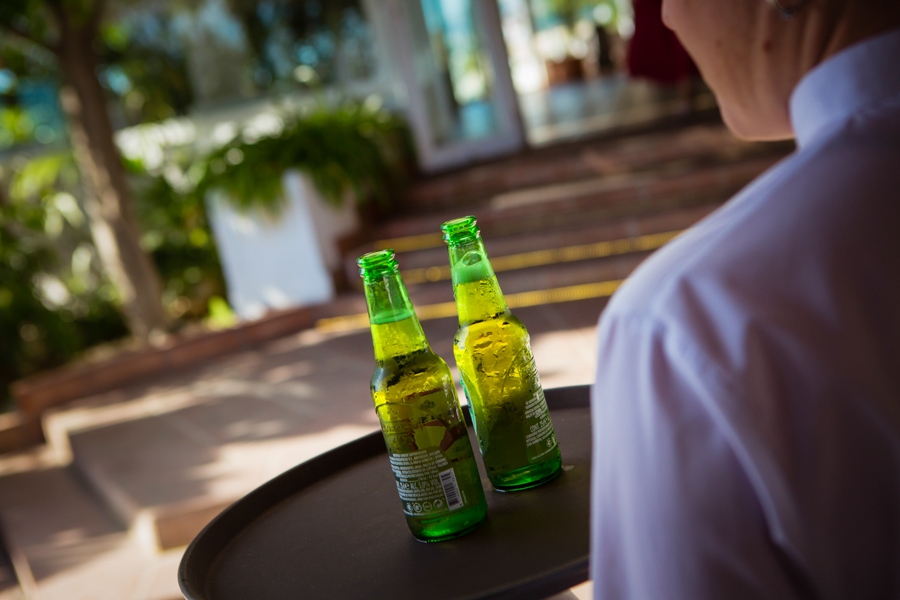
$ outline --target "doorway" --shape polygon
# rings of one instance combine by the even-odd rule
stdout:
[[[626,67],[629,43],[635,29],[632,0],[390,0],[393,53],[408,92],[408,111],[423,170],[438,171],[515,152],[527,146],[537,147],[647,124],[716,107],[712,95],[700,85],[686,94],[683,86],[669,85],[630,76]],[[656,0],[633,0],[645,10]]]
[[[496,0],[390,0],[395,53],[408,93],[408,111],[422,166],[426,170],[435,171],[514,152],[524,147],[525,139],[502,32],[500,11]]]

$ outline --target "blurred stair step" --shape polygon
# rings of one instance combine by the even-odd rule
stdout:
[[[597,255],[605,250],[615,255],[631,252],[635,246],[645,249],[656,249],[672,235],[688,228],[713,211],[718,205],[709,204],[608,221],[601,224],[592,224],[502,236],[485,236],[484,243],[495,270],[499,272],[531,264],[563,262]],[[399,265],[408,288],[426,282],[449,280],[449,263],[446,247],[441,240],[440,246],[397,253]],[[362,283],[357,274],[355,259],[348,256],[345,266],[357,289],[362,289]]]
[[[645,174],[623,177],[615,180],[599,179],[520,190],[492,198],[488,204],[475,210],[453,210],[389,220],[371,231],[372,243],[359,247],[356,251],[389,247],[399,251],[427,246],[434,247],[440,243],[440,225],[447,220],[470,214],[476,216],[485,235],[506,235],[588,224],[601,224],[611,220],[650,214],[663,211],[723,202],[772,165],[777,159],[766,157],[727,165],[695,170],[673,175]]]
[[[5,551],[5,548],[0,548],[0,600],[24,600],[24,597],[11,562]]]
[[[653,252],[643,251],[617,256],[497,273],[498,281],[511,308],[526,306],[560,303],[560,311],[567,312],[566,303],[572,300],[594,298],[607,298],[632,271]],[[421,321],[455,317],[457,313],[450,281],[442,281],[410,286],[409,294]],[[316,328],[327,332],[362,330],[368,329],[368,316],[364,311],[324,318],[316,322]]]
[[[744,142],[737,139],[719,122],[609,140],[595,140],[540,149],[453,172],[430,177],[414,184],[403,201],[405,212],[424,212],[475,205],[494,195],[526,187],[536,187],[566,181],[574,181],[599,176],[613,176],[644,171],[655,171],[670,165],[688,165],[694,168],[736,161],[753,157],[783,155],[793,149],[790,144],[764,144]]]
[[[584,284],[617,281],[627,278],[635,268],[653,252],[641,251],[622,255],[508,271],[495,273],[504,295],[516,294]],[[428,282],[409,287],[410,298],[416,307],[443,302],[454,302],[451,281]]]
[[[71,469],[45,464],[29,470],[0,476],[0,515],[5,540],[26,600],[91,600],[108,599],[151,600],[174,600],[181,597],[173,572],[182,552],[178,551],[153,556],[145,553],[137,542],[107,514],[99,501],[86,490]]]
[[[323,336],[312,329],[199,365],[188,372],[163,372],[154,380],[137,382],[129,386],[77,400],[43,414],[44,429],[57,462],[68,463],[139,546],[149,553],[186,545],[223,509],[272,477],[327,449],[353,439],[377,427],[368,393],[372,370],[371,345],[367,340],[334,352],[316,346]],[[342,298],[339,304],[348,312],[365,311],[365,298],[360,294]],[[353,414],[333,398],[335,394],[359,407],[361,424],[347,424]],[[290,352],[271,349],[282,346],[295,347]],[[335,306],[321,315],[335,314]]]
[[[84,423],[80,417],[87,416],[75,407],[83,403],[78,402],[46,413],[44,420],[50,442],[61,459],[71,459],[71,469],[78,474],[143,551],[148,554],[187,545],[214,516],[244,494],[238,492],[217,494],[204,489],[203,484],[186,473],[199,455],[205,460],[210,449],[194,439],[190,432],[181,431],[180,424],[165,416],[157,417],[144,413],[130,414],[127,406],[108,406],[110,412],[100,416],[97,423]],[[126,412],[117,416],[109,414]]]

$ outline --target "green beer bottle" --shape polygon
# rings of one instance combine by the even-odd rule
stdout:
[[[442,229],[449,251],[452,279],[460,326],[455,338],[454,353],[465,391],[472,409],[474,426],[488,475],[496,490],[513,491],[535,487],[556,477],[561,472],[561,457],[542,387],[539,380],[527,330],[508,308],[485,251],[474,216],[443,223]]]
[[[484,492],[451,374],[445,362],[431,350],[402,282],[392,249],[365,254],[357,260],[364,283],[375,356],[377,365],[371,380],[371,391],[409,528],[418,540],[429,542],[451,539],[471,531],[484,520],[487,510]]]

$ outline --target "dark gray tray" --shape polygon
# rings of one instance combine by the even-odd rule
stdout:
[[[559,478],[541,487],[514,493],[498,493],[491,489],[478,456],[488,502],[488,519],[474,532],[451,541],[427,544],[414,540],[406,525],[381,433],[372,433],[305,462],[261,486],[222,512],[197,536],[183,555],[178,574],[182,591],[188,600],[403,599],[541,599],[588,580],[589,542],[590,418],[587,385],[545,391],[566,469]]]

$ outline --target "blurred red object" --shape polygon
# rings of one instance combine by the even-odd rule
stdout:
[[[661,13],[662,0],[633,0],[635,30],[629,46],[627,61],[628,70],[631,76],[645,78],[660,84],[669,85],[680,83],[697,73],[696,66],[673,32],[663,24]]]

